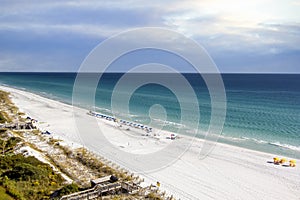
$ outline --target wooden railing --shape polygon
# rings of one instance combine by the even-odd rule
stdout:
[[[104,184],[99,184],[90,189],[83,191],[64,196],[59,199],[62,200],[91,200],[96,199],[101,196],[102,196],[103,193],[110,192],[114,191],[114,192],[120,189],[123,189],[127,191],[132,194],[133,193],[137,192],[141,187],[136,184],[129,182],[118,182],[116,183],[111,183],[103,185]]]

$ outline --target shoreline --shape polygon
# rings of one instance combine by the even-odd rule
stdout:
[[[161,189],[173,194],[175,198],[190,199],[200,198],[208,199],[212,198],[219,199],[229,198],[234,199],[253,199],[254,197],[263,199],[286,198],[295,199],[300,196],[300,175],[299,166],[292,168],[287,168],[268,163],[276,155],[268,153],[257,151],[222,143],[217,143],[212,152],[208,157],[203,160],[197,159],[197,153],[203,140],[197,138],[190,150],[181,157],[173,164],[159,171],[150,173],[140,174],[148,183],[155,183],[158,179],[161,183]],[[72,127],[72,123],[67,117],[73,109],[73,106],[53,100],[28,92],[4,86],[0,86],[0,90],[11,92],[12,100],[21,111],[43,123],[40,124],[42,130],[47,129],[55,135],[60,137],[67,142],[80,143],[80,139],[77,138],[76,127]],[[159,149],[164,147],[163,144],[157,144],[151,140],[147,140],[143,138],[143,140],[135,142],[139,139],[132,139],[133,145],[121,148],[129,152],[140,153],[144,150],[138,144],[142,141],[145,145],[149,145],[149,151],[156,147]],[[119,132],[115,131],[116,128],[107,126],[104,122],[98,119],[98,124],[105,126],[108,131],[105,137],[116,137],[111,139],[117,144],[122,143],[117,137]],[[56,119],[58,115],[65,120]],[[108,155],[100,155],[110,159]],[[135,169],[127,169],[131,172]],[[256,182],[260,179],[261,183]],[[174,175],[178,175],[177,179]],[[186,186],[182,185],[186,182]]]
[[[278,140],[270,141],[248,137],[236,137],[220,135],[216,143],[242,148],[249,150],[275,155],[279,155],[284,157],[288,157],[295,158],[300,160],[300,154],[296,155],[300,152],[300,146],[292,145],[287,143],[283,143]],[[4,84],[0,85],[0,87],[8,88],[22,92],[29,93],[32,95],[47,99],[55,102],[62,103],[60,104],[76,108],[81,110],[85,110],[87,112],[91,110],[83,106],[78,105],[73,105],[69,102],[61,99],[57,97],[56,98],[52,98],[48,96],[43,92],[35,92],[29,91],[24,88],[20,88]],[[188,137],[186,138],[192,137],[185,134],[176,134],[183,137]],[[169,134],[173,134],[171,130],[165,130],[163,131]],[[201,137],[195,137],[195,139],[203,141],[205,139]],[[94,112],[100,112],[96,109],[106,109],[102,108],[95,107]],[[105,114],[105,111],[104,114],[109,116],[109,114]],[[134,123],[139,123],[131,121]]]
[[[23,95],[25,94],[29,95],[33,97],[42,99],[52,103],[58,106],[62,106],[67,107],[71,109],[75,108],[83,111],[87,113],[91,110],[82,107],[74,106],[68,103],[61,100],[56,99],[52,99],[37,93],[35,93],[25,90],[19,89],[19,88],[7,85],[1,85],[0,83],[0,90],[8,91],[9,90],[15,91],[23,93]],[[230,141],[230,139],[226,138],[227,137],[221,135],[220,137],[217,142],[218,145],[223,145],[228,146],[234,148],[238,148],[245,149],[248,151],[258,152],[266,155],[273,156],[289,157],[292,159],[296,159],[292,157],[286,155],[274,153],[263,151],[258,150],[245,147],[232,144],[233,142],[232,143],[220,142],[219,140],[222,139]],[[202,138],[195,137],[184,135],[177,135],[180,137],[184,138],[188,138],[192,141],[194,139],[198,141],[202,142],[205,140]],[[164,135],[168,135],[172,134],[172,132],[167,130],[163,130],[164,134]],[[241,138],[238,140],[251,140],[251,138]],[[112,125],[110,122],[108,122],[104,121],[104,123]],[[18,109],[20,109],[20,111],[22,111],[22,107]],[[82,143],[77,145],[82,146]],[[96,111],[92,111],[97,113],[99,113]],[[42,126],[42,128],[46,129],[46,128]],[[58,133],[57,136],[61,136]],[[134,130],[135,130],[133,126],[132,128]],[[299,158],[296,158],[298,160],[300,160]],[[65,138],[66,139],[71,139],[69,138]],[[28,112],[27,110],[26,115]],[[61,138],[61,139],[65,139],[63,138]],[[233,138],[236,139],[238,138]],[[287,149],[290,150],[292,149]],[[293,150],[296,151],[298,150]]]

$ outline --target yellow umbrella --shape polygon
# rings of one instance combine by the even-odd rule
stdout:
[[[280,160],[279,159],[278,157],[275,157],[273,158],[274,164],[278,164]]]
[[[280,163],[281,164],[282,164],[286,162],[287,160],[284,158],[283,158],[279,161]]]
[[[290,160],[289,163],[290,161],[290,165],[291,167],[295,167],[296,165],[296,160]]]

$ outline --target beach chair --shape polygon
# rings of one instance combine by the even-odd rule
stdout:
[[[290,160],[289,162],[289,166],[292,167],[296,167],[296,160]]]

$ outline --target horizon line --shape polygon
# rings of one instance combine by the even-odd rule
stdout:
[[[203,72],[203,74],[296,74],[300,74],[300,72],[222,72],[218,73],[210,72]],[[0,73],[83,73],[81,74],[88,73],[102,73],[100,72],[86,72],[68,71],[14,71],[0,71]],[[145,73],[161,73],[172,74],[174,73],[166,72],[123,72],[119,71],[121,72],[103,72],[108,74],[111,73],[117,73],[121,74],[130,73],[134,74]],[[178,73],[189,74],[196,74],[199,72],[180,72]],[[175,71],[174,74],[176,74]]]

